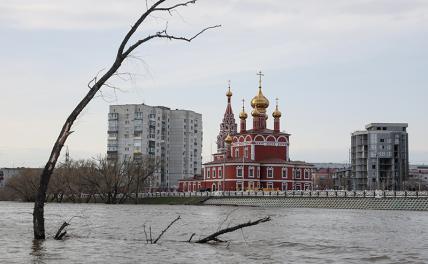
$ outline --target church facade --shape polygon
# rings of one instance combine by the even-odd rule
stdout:
[[[217,153],[213,155],[213,161],[203,164],[203,175],[199,178],[185,179],[179,180],[179,191],[197,191],[201,190],[216,191],[252,191],[256,190],[275,191],[300,190],[312,190],[312,164],[300,161],[291,161],[290,156],[290,134],[281,131],[281,118],[282,114],[279,110],[277,101],[275,109],[272,114],[274,125],[273,130],[266,127],[268,117],[267,110],[270,104],[268,99],[262,94],[261,72],[260,77],[258,93],[251,101],[252,129],[247,129],[247,120],[248,116],[243,105],[239,115],[240,125],[238,133],[231,104],[232,93],[229,86],[227,93],[227,106],[217,139]]]

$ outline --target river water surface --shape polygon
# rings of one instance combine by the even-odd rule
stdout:
[[[42,243],[32,242],[32,203],[22,203],[0,202],[0,263],[428,263],[428,212],[349,210],[309,209],[197,206],[138,205],[68,204],[48,204],[45,209],[47,234],[51,237]],[[212,233],[219,228],[256,219],[271,215],[272,221],[222,236],[230,242],[214,245],[202,245],[183,242],[189,238],[192,233],[196,233],[195,238]],[[146,244],[143,226],[152,226],[153,238],[178,215],[182,217],[164,236],[158,244]],[[69,237],[63,241],[56,241],[51,238],[63,221],[71,219],[71,225],[68,229]]]

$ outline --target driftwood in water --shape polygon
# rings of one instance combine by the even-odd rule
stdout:
[[[152,237],[151,226],[149,226],[149,238],[146,231],[146,227],[147,226],[143,225],[144,232],[146,239],[146,243],[149,244],[156,244],[160,239],[172,225],[176,222],[181,219],[181,216],[179,216],[175,219],[163,230],[162,231],[156,239],[154,241]]]
[[[159,240],[170,227],[177,221],[181,219],[181,216],[179,216],[175,219],[163,230],[162,231],[158,237],[153,241],[153,244],[156,244]]]
[[[196,233],[192,233],[192,234],[187,242],[191,242],[192,238],[196,235]]]
[[[226,242],[218,238],[218,236],[235,231],[241,229],[245,227],[253,226],[258,224],[270,221],[272,219],[269,217],[265,217],[254,221],[250,221],[246,223],[236,225],[236,226],[226,228],[218,231],[206,237],[195,242],[196,243],[207,243],[211,241],[218,242]]]
[[[64,221],[60,228],[58,230],[55,236],[54,237],[55,240],[60,240],[64,238],[64,237],[67,233],[66,229],[65,231],[64,229],[70,224]]]

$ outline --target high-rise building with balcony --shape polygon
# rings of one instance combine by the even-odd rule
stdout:
[[[388,190],[403,190],[403,182],[407,179],[409,170],[408,141],[408,135],[407,130],[408,124],[404,123],[373,123],[367,125],[365,131],[357,131],[352,133],[351,142],[351,157],[352,171],[351,175],[352,187],[355,190],[373,190],[377,189]]]
[[[150,106],[143,104],[132,104],[128,105],[111,105],[108,116],[108,134],[107,153],[109,159],[117,159],[122,160],[131,158],[138,159],[146,155],[151,155],[161,161],[161,167],[158,172],[154,175],[155,180],[152,184],[153,188],[164,190],[173,189],[177,188],[178,180],[195,176],[201,174],[202,152],[202,115],[193,111],[185,110],[172,110],[169,108],[161,106]]]

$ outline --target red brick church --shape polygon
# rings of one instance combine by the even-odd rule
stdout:
[[[185,179],[179,181],[179,191],[196,191],[200,190],[221,191],[245,191],[258,190],[275,191],[298,190],[307,190],[312,188],[312,165],[301,161],[291,161],[289,151],[290,134],[280,131],[280,125],[281,113],[278,108],[278,101],[272,115],[274,122],[274,130],[267,128],[266,122],[268,118],[267,109],[270,101],[262,94],[261,73],[259,73],[260,79],[258,93],[251,101],[253,127],[247,130],[247,121],[248,115],[245,111],[244,104],[239,115],[240,123],[240,129],[238,133],[231,105],[232,93],[229,86],[227,93],[227,106],[217,139],[217,153],[213,155],[213,161],[203,164],[203,176],[199,178]]]

